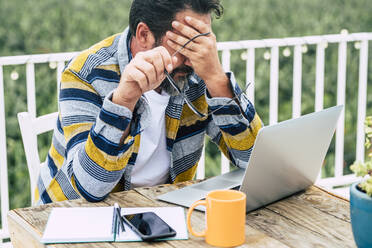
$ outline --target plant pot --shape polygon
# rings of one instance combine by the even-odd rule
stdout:
[[[359,248],[363,248],[372,247],[372,198],[365,193],[361,191],[357,188],[358,183],[351,184],[350,191],[350,213],[352,228],[354,239],[356,243]]]

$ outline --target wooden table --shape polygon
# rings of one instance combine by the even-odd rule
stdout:
[[[349,213],[349,202],[312,185],[305,191],[249,213],[246,218],[246,243],[240,247],[356,247],[352,235]],[[14,247],[45,247],[39,241],[44,230],[50,212],[53,207],[98,206],[107,206],[117,202],[123,207],[156,206],[169,206],[169,204],[155,200],[156,195],[167,192],[174,189],[183,187],[194,182],[187,182],[174,185],[163,185],[147,188],[139,188],[131,191],[114,193],[102,202],[98,203],[90,203],[82,199],[49,204],[44,206],[16,209],[9,212],[8,218],[11,240]],[[46,246],[59,248],[66,247],[175,247],[209,247],[202,238],[197,238],[189,234],[189,240],[166,241],[151,243],[140,242],[118,243],[93,243],[71,244],[55,244]],[[202,230],[204,226],[204,213],[193,211],[192,222],[196,230]]]

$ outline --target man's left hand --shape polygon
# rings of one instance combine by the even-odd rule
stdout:
[[[195,36],[202,33],[211,33],[206,36],[201,36],[192,41],[184,48],[178,52],[189,59],[196,74],[203,79],[212,97],[231,97],[233,96],[231,91],[229,81],[220,63],[218,55],[216,37],[212,31],[210,24],[207,24],[200,20],[187,16],[186,15],[185,20],[186,25],[177,21],[172,22],[172,26],[177,33],[170,31],[166,34],[168,39],[167,44],[173,49],[177,51],[187,42]]]

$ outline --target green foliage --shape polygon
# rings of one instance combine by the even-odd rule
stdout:
[[[359,184],[360,188],[364,190],[369,196],[372,196],[372,152],[371,148],[372,130],[372,116],[366,117],[365,126],[366,140],[365,144],[367,151],[368,157],[366,161],[364,162],[359,161],[355,161],[350,167],[352,171],[356,174],[356,176],[366,177],[366,179]]]
[[[111,35],[120,32],[128,25],[128,16],[131,0],[118,1],[101,0],[97,1],[75,0],[42,0],[38,1],[24,0],[0,0],[0,56],[80,51]],[[213,29],[219,41],[230,41],[339,33],[341,29],[347,29],[351,32],[367,32],[372,30],[372,6],[369,0],[348,1],[344,0],[288,0],[284,1],[272,0],[222,0],[225,10],[224,17],[213,22]],[[27,110],[26,100],[25,66],[4,66],[6,126],[10,203],[11,209],[30,205],[30,195],[28,174],[16,113]],[[347,87],[346,91],[347,103],[345,111],[345,173],[349,172],[348,167],[355,159],[355,139],[357,104],[357,90],[359,57],[358,51],[349,43],[347,57]],[[37,110],[38,115],[52,112],[57,110],[56,70],[49,68],[47,64],[35,65]],[[256,49],[255,90],[255,106],[265,124],[268,125],[269,93],[269,80],[270,66],[269,61],[261,59],[266,49]],[[279,122],[292,117],[292,92],[293,56],[287,57],[281,56],[284,48],[280,48],[279,99]],[[302,82],[302,115],[314,111],[315,83],[315,46],[308,46],[308,52],[303,55]],[[336,105],[338,46],[329,43],[326,49],[324,107]],[[220,173],[220,153],[212,142],[206,140],[206,176],[212,176]],[[245,62],[241,58],[242,50],[232,51],[231,67],[242,86],[245,81]],[[334,143],[333,141],[323,167],[323,176],[333,176]],[[41,159],[45,159],[50,143],[51,134],[41,135],[38,141]],[[367,111],[371,110],[372,102],[371,87],[369,87],[367,107]],[[12,71],[18,72],[19,78],[14,81],[9,78]],[[368,82],[372,80],[371,72],[368,76]],[[372,49],[369,49],[369,57],[372,57]],[[370,62],[368,71],[372,71]]]

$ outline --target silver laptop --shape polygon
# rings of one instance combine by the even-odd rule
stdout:
[[[263,127],[258,133],[251,156],[246,169],[238,169],[231,172],[208,179],[202,182],[160,195],[156,198],[160,200],[188,207],[196,201],[204,198],[209,191],[219,189],[228,189],[235,188],[246,193],[247,198],[246,205],[248,212],[288,196],[305,189],[314,183],[319,173],[336,127],[337,122],[344,106],[340,105],[294,119],[284,121],[274,125]],[[196,209],[203,210],[203,206]]]

